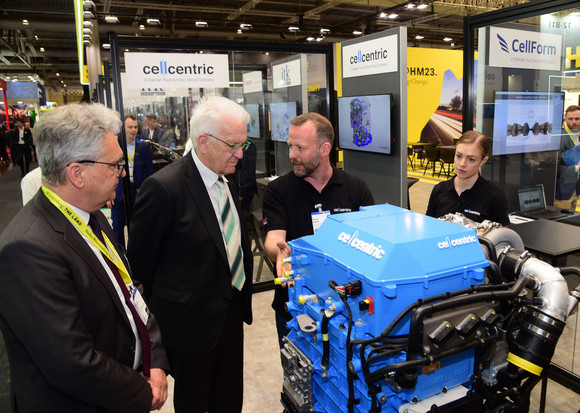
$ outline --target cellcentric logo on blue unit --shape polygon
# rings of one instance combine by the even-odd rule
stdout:
[[[532,40],[524,40],[522,41],[516,38],[511,42],[511,50],[516,53],[524,53],[542,55],[556,55],[557,51],[556,46],[552,45],[544,45]],[[501,36],[498,33],[497,36],[501,50],[509,54],[510,52],[509,46],[507,41]]]

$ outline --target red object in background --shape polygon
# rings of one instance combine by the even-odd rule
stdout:
[[[6,94],[7,86],[6,80],[0,79],[0,89],[2,89],[5,112],[6,120],[8,131],[10,128],[10,124],[8,110],[8,106]]]

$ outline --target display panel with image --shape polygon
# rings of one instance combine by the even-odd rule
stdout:
[[[248,112],[250,116],[250,120],[247,126],[247,138],[260,138],[260,104],[246,104],[242,106]]]
[[[391,154],[391,116],[392,94],[383,94],[381,95],[374,95],[343,97],[338,98],[338,117],[339,147],[342,149],[347,149],[387,154]]]
[[[271,138],[273,141],[288,142],[288,134],[291,120],[297,116],[297,106],[296,102],[284,102],[280,103],[271,103],[270,106]]]
[[[557,150],[560,148],[561,129],[564,107],[564,92],[524,92],[496,91],[494,102],[494,119],[492,147],[492,155],[499,155]]]

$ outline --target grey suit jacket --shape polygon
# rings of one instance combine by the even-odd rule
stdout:
[[[138,372],[132,369],[135,345],[135,338],[120,299],[107,273],[84,239],[61,212],[40,191],[16,216],[0,236],[0,324],[5,340],[11,366],[12,384],[18,412],[106,412],[149,412],[152,399],[151,387]],[[148,324],[152,345],[152,367],[168,369],[168,364],[155,318],[150,315]],[[102,214],[97,212],[101,226],[109,238],[114,240],[111,228]]]
[[[139,191],[129,232],[128,253],[129,260],[143,287],[151,309],[156,315],[163,333],[164,344],[167,349],[185,353],[205,353],[214,347],[223,332],[232,296],[231,275],[221,231],[206,188],[190,154],[156,172],[145,180]],[[249,324],[252,320],[251,301],[253,260],[249,240],[242,224],[242,246],[246,279],[242,292],[244,305],[243,310],[244,321]],[[236,190],[231,180],[229,184],[239,214],[239,204]]]

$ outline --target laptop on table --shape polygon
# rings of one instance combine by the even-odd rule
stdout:
[[[516,214],[527,218],[538,219],[542,218],[552,220],[568,216],[568,214],[563,213],[561,208],[546,205],[544,188],[541,184],[531,188],[518,189],[519,210]]]

